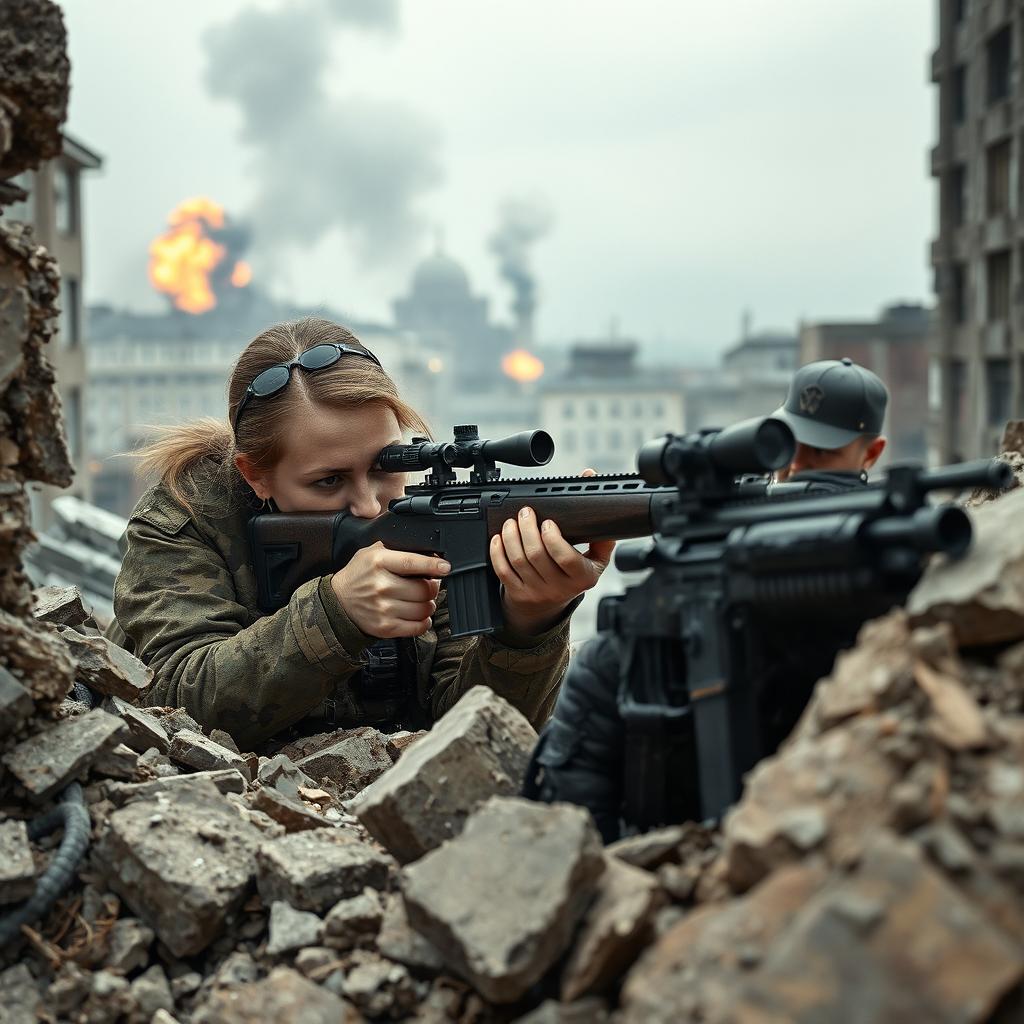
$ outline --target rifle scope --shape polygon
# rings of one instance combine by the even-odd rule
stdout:
[[[463,468],[473,466],[482,459],[491,462],[499,462],[520,466],[541,466],[549,463],[554,453],[554,442],[550,434],[542,429],[525,431],[496,440],[481,440],[474,425],[455,426],[455,448],[459,452],[453,465]]]
[[[795,454],[796,444],[792,431],[784,421],[771,417],[754,417],[721,430],[710,430],[688,435],[668,435],[649,441],[640,448],[637,457],[639,475],[648,484],[658,486],[671,485],[684,486],[698,478],[732,476],[748,473],[761,474],[779,469],[789,464]]]
[[[435,443],[419,438],[414,438],[411,444],[390,445],[382,449],[377,458],[377,465],[381,471],[399,473],[413,472],[432,469],[440,464],[449,467],[456,465],[458,453],[455,445],[451,442]]]

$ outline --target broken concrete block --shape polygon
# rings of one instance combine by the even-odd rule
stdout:
[[[241,754],[236,742],[230,734],[223,730],[215,728],[210,731],[210,739],[236,754]]]
[[[393,1019],[406,1019],[418,1001],[417,987],[403,965],[389,962],[373,952],[357,949],[347,958],[349,967],[344,976],[342,987],[343,994],[366,1016],[372,1018],[389,1017]]]
[[[661,902],[657,879],[650,873],[606,855],[606,868],[598,883],[597,896],[584,917],[561,977],[561,1000],[567,1004],[585,995],[599,993],[626,970],[639,954],[649,937],[649,925]]]
[[[0,737],[5,736],[17,730],[20,726],[33,712],[34,703],[27,689],[7,669],[0,666]]]
[[[255,870],[255,851],[261,839],[259,832],[241,818],[210,782],[158,793],[153,799],[130,803],[111,814],[93,855],[93,861],[110,888],[119,893],[131,909],[156,932],[160,940],[177,957],[197,954],[218,936],[228,915],[242,903]]]
[[[102,705],[103,709],[119,716],[125,723],[128,729],[128,734],[125,739],[125,743],[141,754],[153,748],[164,755],[169,751],[170,740],[167,732],[156,718],[147,712],[130,704],[121,698],[112,696],[105,699]]]
[[[324,920],[324,943],[335,949],[346,950],[368,943],[375,938],[380,929],[383,913],[379,897],[373,890],[367,889],[362,894],[344,899],[335,904]]]
[[[371,846],[352,837],[340,829],[331,828],[299,832],[263,842],[257,854],[258,871],[257,880],[259,893],[265,904],[283,899],[295,908],[322,913],[343,898],[360,894],[366,886],[380,890],[386,885],[391,862]]]
[[[25,963],[19,963],[0,973],[0,994],[2,992],[4,1019],[16,1024],[33,1024],[39,1019],[38,1012],[41,1008],[42,1002],[40,988]]]
[[[131,981],[131,995],[137,1006],[142,1019],[157,1024],[157,1019],[153,1016],[160,1010],[168,1014],[174,1010],[174,1001],[165,971],[159,964],[155,964]]]
[[[114,747],[103,752],[92,764],[92,771],[96,774],[108,778],[132,783],[136,779],[138,767],[138,754],[123,743],[119,743]]]
[[[295,909],[284,901],[275,901],[270,908],[269,935],[266,951],[267,955],[275,956],[319,943],[323,922],[316,914]]]
[[[376,942],[379,952],[388,959],[404,964],[417,973],[426,974],[438,974],[445,968],[441,955],[429,940],[413,929],[409,922],[404,902],[399,894],[385,894],[383,916]]]
[[[517,795],[537,735],[523,714],[489,688],[479,685],[471,689],[429,732],[406,751],[397,764],[353,800],[350,807],[370,833],[402,863],[413,861],[459,833],[471,811],[492,795]]]
[[[21,902],[31,896],[35,887],[36,872],[31,845],[29,841],[26,822],[18,820],[0,821],[0,904],[5,904]]]
[[[257,773],[257,781],[265,787],[272,787],[285,796],[293,799],[298,798],[299,787],[316,788],[316,784],[306,773],[299,769],[289,757],[279,753],[259,766]]]
[[[397,762],[404,751],[415,742],[427,734],[427,730],[420,730],[415,732],[403,731],[388,734],[386,738],[386,748],[393,762]]]
[[[1024,638],[1024,531],[1018,526],[1024,519],[1024,487],[1018,489],[975,510],[972,515],[975,527],[974,541],[968,556],[958,560],[934,559],[909,597],[906,606],[914,625],[950,622],[961,646],[974,646],[1007,642]]]
[[[913,845],[881,832],[852,876],[838,876],[792,918],[781,940],[766,950],[763,965],[733,990],[735,1020],[796,1019],[810,996],[820,1020],[841,1020],[854,1005],[871,1005],[874,1020],[984,1021],[988,1019],[1004,994],[1024,977],[1024,951],[927,862]]]
[[[194,1024],[254,1024],[265,1021],[300,1022],[304,1024],[343,1024],[347,1021],[355,1021],[355,1015],[343,1000],[326,989],[308,980],[291,968],[279,966],[261,981],[238,988],[214,989],[208,1000],[199,1007],[192,1018]]]
[[[383,774],[394,764],[386,749],[383,737],[378,731],[370,727],[362,727],[350,731],[339,741],[300,760],[296,766],[317,782],[328,780],[338,787],[361,790]]]
[[[172,760],[200,771],[210,771],[226,769],[235,769],[248,779],[249,771],[247,763],[244,758],[210,739],[201,733],[184,729],[176,732],[171,739],[168,754]]]
[[[200,725],[182,708],[171,708],[150,706],[145,709],[148,714],[156,718],[170,737],[179,731],[185,729],[195,732],[202,732]]]
[[[235,793],[240,794],[245,792],[246,779],[235,769],[168,776],[141,783],[111,783],[106,787],[105,794],[115,806],[122,806],[135,799],[150,800],[162,794],[171,794],[188,789],[204,789],[207,783],[211,784],[222,794]]]
[[[410,923],[440,951],[448,966],[471,982],[486,999],[500,1003],[514,1002],[552,966],[568,947],[575,928],[593,898],[605,866],[600,839],[587,810],[567,804],[545,805],[516,798],[491,798],[466,823],[461,834],[403,870],[403,892]],[[419,744],[403,761],[415,756]]]
[[[84,607],[81,595],[76,586],[42,586],[33,590],[33,616],[39,620],[60,626],[77,627],[87,622],[91,613]]]
[[[290,799],[274,788],[264,788],[257,789],[252,798],[252,808],[264,813],[283,826],[287,832],[293,832],[331,826],[331,821],[308,806],[298,799]]]
[[[651,870],[668,861],[677,859],[680,846],[687,837],[687,830],[685,825],[672,825],[615,841],[606,847],[606,852],[622,861],[635,867]]]
[[[97,708],[82,715],[63,720],[17,745],[3,757],[2,761],[35,800],[44,800],[84,773],[100,755],[120,742],[126,730],[122,722],[116,717]]]
[[[125,975],[147,964],[149,957],[149,949],[155,937],[154,931],[137,919],[128,917],[115,920],[109,934],[109,951],[103,966]]]
[[[135,704],[147,691],[152,681],[153,671],[138,659],[104,637],[86,637],[67,626],[60,629],[60,636],[77,662],[76,676],[97,693],[120,697]]]

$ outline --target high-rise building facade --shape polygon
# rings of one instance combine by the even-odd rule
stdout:
[[[931,79],[936,87],[938,104],[938,141],[931,154],[931,171],[938,184],[938,231],[931,253],[938,302],[938,326],[934,337],[930,380],[933,453],[941,460],[978,457],[994,453],[1006,419],[1024,414],[1024,160],[1024,76],[1021,63],[1024,44],[1024,5],[1014,0],[938,0],[939,40],[931,59]]]

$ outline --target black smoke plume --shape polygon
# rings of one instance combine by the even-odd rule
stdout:
[[[490,239],[490,249],[498,257],[500,273],[513,287],[512,309],[517,322],[527,327],[531,327],[536,304],[536,282],[529,265],[529,248],[550,231],[555,219],[547,203],[538,198],[516,198],[506,200],[499,209],[499,226]]]

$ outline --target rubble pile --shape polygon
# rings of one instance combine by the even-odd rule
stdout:
[[[91,848],[70,888],[44,920],[23,930],[18,951],[1,962],[0,987],[25,1018],[96,1022],[248,1022],[270,1020],[571,1021],[1012,1021],[1024,1014],[1024,530],[1024,488],[976,508],[976,547],[967,561],[933,564],[904,608],[870,624],[819,687],[792,737],[749,775],[744,796],[716,831],[685,823],[603,847],[586,811],[570,806],[533,804],[515,795],[535,734],[517,710],[485,687],[476,687],[428,733],[385,735],[367,727],[300,739],[270,756],[239,751],[225,733],[206,734],[182,709],[143,708],[146,670],[95,636],[73,592],[42,591],[36,611],[89,677],[98,707],[69,697],[46,727],[6,749],[12,814],[0,830],[0,901],[24,900],[52,853],[53,841],[31,841],[25,821],[78,779],[93,823]]]

